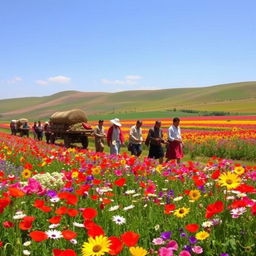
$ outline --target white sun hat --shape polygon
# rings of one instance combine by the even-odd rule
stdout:
[[[121,125],[120,120],[117,118],[115,118],[109,121],[115,125],[120,127]]]

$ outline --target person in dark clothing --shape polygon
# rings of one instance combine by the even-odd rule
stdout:
[[[161,121],[156,121],[154,127],[149,129],[147,138],[145,143],[148,147],[149,145],[149,151],[148,158],[160,159],[159,160],[159,164],[163,163],[164,152],[163,150],[162,143],[166,143],[165,142],[163,139],[163,133],[161,127]]]
[[[28,137],[29,137],[29,133],[30,127],[28,123],[29,122],[26,122],[22,125],[21,130],[21,137],[25,136],[24,135]]]
[[[45,122],[44,129],[45,136],[47,144],[50,144],[51,132],[51,130],[49,122]]]
[[[43,137],[43,130],[44,128],[42,124],[41,125],[41,121],[38,121],[37,130],[36,129],[37,138],[40,142],[41,141]]]
[[[16,120],[12,120],[10,123],[11,134],[14,135],[16,135],[17,131],[17,121]]]

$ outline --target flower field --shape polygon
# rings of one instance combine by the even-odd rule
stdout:
[[[208,163],[203,164],[190,161],[177,166],[173,161],[160,165],[156,162],[146,158],[140,160],[130,156],[126,153],[116,156],[73,148],[68,149],[29,139],[0,133],[0,221],[2,226],[0,230],[0,255],[71,256],[131,255],[135,256],[154,255],[166,256],[179,255],[238,256],[243,255],[254,256],[256,249],[256,190],[255,186],[256,176],[256,166],[242,166],[221,158],[212,157]],[[255,131],[242,129],[233,133],[228,127],[227,131],[217,131],[211,134],[217,142],[223,140],[223,136],[219,132],[225,133],[227,138],[231,136],[240,140],[255,139]],[[182,134],[187,146],[192,139],[200,146],[203,140],[207,141],[207,132],[197,131]],[[200,141],[198,136],[198,132],[202,133]]]

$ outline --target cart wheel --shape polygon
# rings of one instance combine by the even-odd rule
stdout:
[[[69,137],[67,136],[65,136],[64,139],[64,143],[65,147],[70,147],[70,142],[71,142]]]

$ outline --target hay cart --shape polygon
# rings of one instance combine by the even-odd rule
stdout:
[[[93,129],[87,124],[87,120],[86,115],[84,111],[77,109],[63,112],[57,112],[52,115],[50,119],[50,126],[51,134],[50,141],[54,144],[56,139],[63,139],[65,147],[70,147],[74,143],[81,143],[83,148],[87,150],[88,144],[88,136],[93,136]]]

